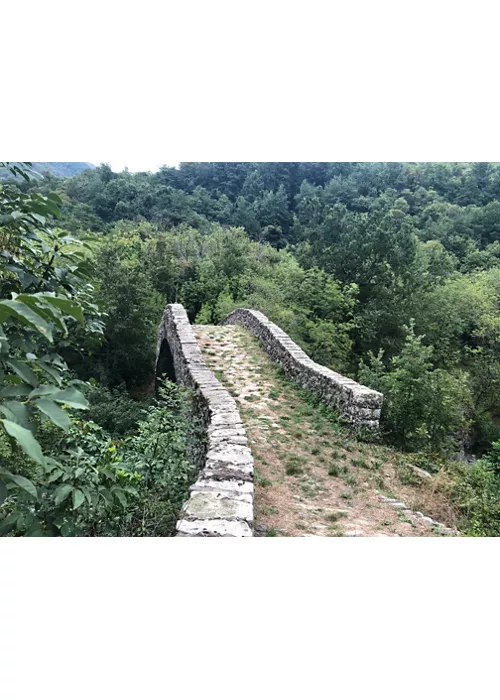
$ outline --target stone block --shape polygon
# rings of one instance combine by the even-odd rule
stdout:
[[[177,536],[190,537],[252,537],[252,530],[248,523],[242,521],[208,520],[194,521],[182,520],[177,523]]]
[[[211,519],[234,520],[244,520],[249,523],[253,523],[253,504],[251,500],[240,498],[231,497],[229,492],[218,491],[206,492],[193,491],[189,499],[183,509],[183,518],[190,520],[207,520]]]
[[[241,480],[218,480],[220,481],[199,478],[190,488],[190,492],[211,492],[231,494],[235,498],[249,502],[253,502],[254,492],[254,487],[252,482]]]

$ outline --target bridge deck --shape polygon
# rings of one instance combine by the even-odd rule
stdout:
[[[195,334],[204,354],[206,363],[235,398],[245,425],[255,463],[255,535],[309,536],[436,536],[450,533],[436,525],[430,517],[414,514],[423,511],[446,521],[446,502],[400,461],[400,456],[385,447],[356,441],[348,431],[308,399],[294,384],[283,377],[276,365],[260,347],[254,336],[241,326],[194,326]]]

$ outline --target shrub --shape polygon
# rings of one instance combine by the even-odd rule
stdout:
[[[392,367],[387,371],[382,361],[382,351],[375,357],[371,352],[369,365],[361,364],[359,381],[385,394],[381,419],[381,425],[391,441],[404,449],[429,451],[450,449],[453,440],[466,430],[466,410],[470,402],[470,394],[466,375],[433,368],[432,360],[433,348],[423,345],[423,336],[415,336],[412,322],[407,331],[406,340],[401,354],[392,359]]]
[[[43,467],[28,459],[18,450],[11,454],[9,443],[0,442],[0,463],[5,460],[16,469],[21,484],[26,483],[30,488],[9,489],[0,510],[0,535],[27,536],[170,536],[196,470],[188,455],[199,439],[198,426],[190,417],[190,397],[184,389],[167,382],[160,392],[160,398],[145,410],[143,419],[138,422],[137,434],[121,440],[115,440],[100,426],[90,421],[75,422],[66,433],[48,422],[40,428],[40,442],[47,458]]]
[[[88,419],[96,423],[112,436],[122,436],[135,432],[139,421],[143,418],[147,404],[133,399],[126,391],[124,385],[111,390],[98,385],[92,385],[85,393],[90,405],[87,414]]]
[[[454,494],[464,517],[462,529],[470,535],[475,536],[500,537],[500,441],[492,445],[492,450],[487,457],[464,467],[461,475],[457,480]]]

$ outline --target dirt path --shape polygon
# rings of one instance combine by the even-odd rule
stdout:
[[[433,518],[454,527],[454,514],[445,497],[434,484],[417,476],[405,457],[383,446],[357,441],[324,406],[285,378],[278,367],[260,347],[258,341],[244,328],[237,326],[195,326],[194,330],[208,365],[235,398],[245,425],[255,462],[255,535],[280,536],[440,536],[447,532],[431,521]],[[402,506],[421,513],[416,516]]]

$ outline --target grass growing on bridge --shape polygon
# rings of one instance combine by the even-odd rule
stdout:
[[[347,535],[434,536],[440,534],[421,520],[400,514],[380,499],[381,495],[401,499],[412,509],[421,511],[449,525],[454,525],[456,515],[444,491],[430,486],[414,473],[408,457],[373,440],[373,436],[365,431],[355,431],[311,391],[298,387],[263,350],[256,338],[243,328],[231,326],[217,327],[203,326],[194,328],[207,362],[234,396],[245,424],[255,463],[255,503],[256,533],[274,536],[330,536]]]

